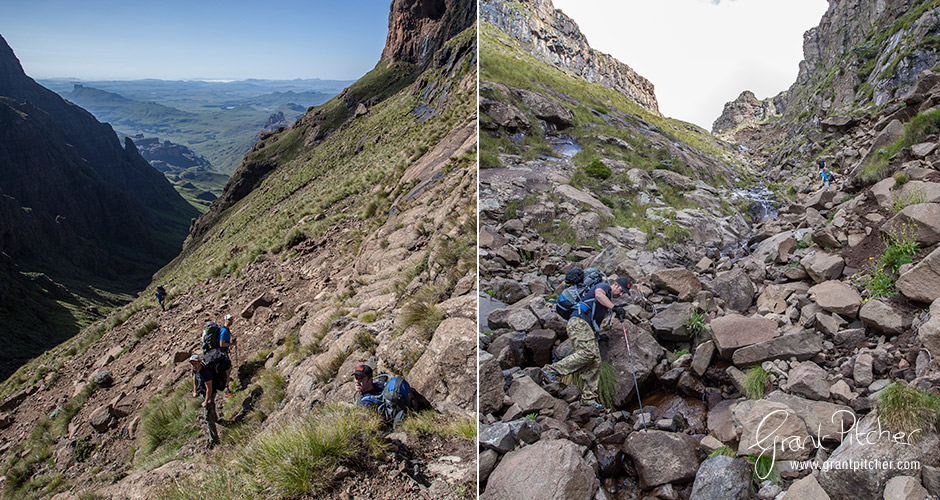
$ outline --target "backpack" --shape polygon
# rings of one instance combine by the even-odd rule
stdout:
[[[202,363],[212,371],[214,380],[219,384],[217,390],[222,390],[228,385],[227,374],[232,366],[230,359],[218,349],[212,349],[204,354]]]
[[[561,293],[556,301],[555,311],[565,320],[569,319],[574,310],[582,300],[584,294],[594,286],[602,281],[605,276],[596,268],[589,268],[582,270],[579,268],[574,268],[566,274],[566,282],[569,286]],[[579,277],[580,275],[580,281],[572,281]]]
[[[388,380],[382,393],[382,397],[386,404],[395,406],[402,409],[410,407],[411,393],[411,388],[409,383],[402,377],[394,377]]]
[[[204,355],[213,349],[218,349],[220,346],[220,333],[221,327],[214,322],[208,321],[204,329],[202,337],[202,348]]]

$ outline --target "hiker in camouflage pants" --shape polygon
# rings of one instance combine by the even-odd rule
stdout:
[[[601,360],[600,352],[596,335],[599,325],[611,310],[621,320],[625,315],[624,308],[613,306],[612,299],[618,298],[630,289],[630,281],[622,276],[609,285],[603,282],[599,283],[590,289],[568,320],[567,333],[573,343],[574,353],[555,363],[545,366],[542,371],[545,377],[553,383],[558,377],[579,372],[581,379],[581,404],[599,409],[605,408],[598,400],[598,388],[600,376]]]

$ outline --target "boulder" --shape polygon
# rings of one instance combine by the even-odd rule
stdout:
[[[793,483],[787,491],[784,499],[815,500],[830,500],[830,496],[826,492],[820,485],[813,474],[810,474],[805,477]]]
[[[492,284],[493,296],[498,300],[507,304],[514,304],[529,295],[529,289],[517,281],[510,279],[499,279]]]
[[[608,218],[614,217],[611,209],[605,205],[596,198],[587,193],[567,184],[562,184],[555,187],[554,191],[562,198],[573,203],[576,207],[581,204],[585,204],[602,216]]]
[[[893,500],[925,500],[928,495],[927,489],[923,487],[918,479],[910,476],[895,476],[888,481],[885,487],[883,498]]]
[[[627,438],[623,447],[626,454],[630,456],[636,467],[642,489],[647,489],[660,485],[670,483],[682,483],[694,480],[699,466],[699,462],[697,450],[698,446],[695,438],[685,434],[661,431],[650,431],[646,432],[633,432]]]
[[[923,159],[932,153],[937,147],[937,142],[927,142],[916,144],[911,146],[911,152],[914,157],[918,159]]]
[[[895,234],[902,233],[906,228],[902,224],[915,228],[914,239],[921,244],[921,247],[928,247],[940,241],[940,203],[921,203],[906,207],[882,226],[882,231],[888,234]]]
[[[890,305],[877,299],[873,299],[867,301],[861,309],[859,313],[859,318],[867,325],[877,331],[884,333],[895,335],[901,334],[911,326],[912,322],[910,315],[900,313]]]
[[[106,433],[112,421],[111,406],[106,405],[98,408],[89,416],[89,423],[94,430],[100,433]]]
[[[545,121],[554,125],[560,129],[567,128],[573,124],[574,115],[572,111],[556,100],[536,92],[522,89],[515,89],[516,93],[530,111],[537,117]]]
[[[513,380],[507,393],[511,400],[521,408],[523,413],[527,414],[533,412],[537,412],[540,410],[553,408],[556,400],[533,380],[527,376],[523,376]]]
[[[538,442],[506,454],[490,475],[486,487],[480,498],[484,500],[501,500],[505,499],[528,500],[580,500],[594,498],[600,485],[594,470],[584,459],[580,448],[569,440],[550,440]],[[553,479],[548,482],[545,478]]]
[[[482,448],[493,450],[501,454],[507,453],[516,447],[518,442],[512,428],[508,423],[499,422],[492,425],[480,424],[479,443]]]
[[[695,181],[688,177],[678,173],[664,169],[654,169],[650,174],[652,178],[659,180],[670,186],[671,186],[680,190],[691,190],[695,188]]]
[[[867,353],[861,353],[856,358],[853,369],[853,376],[857,387],[867,387],[872,384],[874,380],[873,369],[874,360],[871,354]]]
[[[502,101],[489,99],[480,97],[480,111],[489,117],[492,121],[481,120],[481,127],[494,129],[500,127],[506,128],[511,131],[522,130],[528,129],[530,125],[527,116],[513,105]]]
[[[894,461],[894,463],[916,461],[923,466],[935,467],[940,465],[940,456],[936,452],[940,443],[940,436],[936,433],[918,433],[913,435],[919,439],[908,441],[907,435],[900,438],[900,442],[895,440],[896,434],[885,430],[878,418],[877,412],[873,411],[861,419],[829,457],[830,462],[862,463]],[[822,470],[819,474],[819,483],[833,500],[855,500],[861,498],[881,498],[888,481],[893,477],[904,475],[906,471],[895,468],[884,467],[880,468],[850,468]]]
[[[728,443],[737,439],[733,417],[733,410],[740,400],[723,400],[708,411],[707,419],[707,428],[710,434],[723,443]]]
[[[715,278],[711,286],[724,302],[727,308],[734,311],[745,312],[754,302],[754,296],[756,291],[753,283],[746,273],[740,267],[732,270],[720,273]]]
[[[700,376],[702,376],[710,365],[715,352],[714,342],[710,340],[697,346],[693,355],[692,366],[693,371]]]
[[[476,379],[477,374],[474,360],[476,356],[476,321],[467,318],[453,317],[445,319],[437,328],[427,348],[417,361],[411,370],[408,377],[410,384],[430,402],[439,411],[458,413],[472,412],[475,408],[477,392],[475,384],[466,382]]]
[[[720,355],[725,358],[730,358],[733,352],[740,348],[775,338],[778,334],[775,321],[759,316],[746,317],[736,314],[731,314],[713,319],[710,324],[713,338]]]
[[[788,374],[788,383],[786,390],[800,394],[814,400],[825,400],[829,398],[830,394],[830,384],[827,380],[828,373],[812,361],[805,361],[792,370]]]
[[[261,307],[267,307],[275,303],[276,299],[274,292],[270,291],[265,291],[262,295],[257,297],[253,300],[241,311],[240,316],[244,318],[249,319],[253,316],[256,310]]]
[[[940,298],[933,301],[929,309],[930,313],[930,319],[918,328],[918,335],[924,346],[935,359],[940,359]]]
[[[809,296],[824,310],[849,317],[855,317],[862,304],[862,297],[852,288],[839,281],[831,280],[815,285],[809,289]]]
[[[653,273],[650,277],[653,284],[662,289],[677,295],[680,301],[691,301],[702,289],[702,284],[692,272],[684,268],[672,268]]]
[[[805,423],[794,410],[787,405],[762,399],[755,402],[741,421],[742,428],[739,447],[737,452],[739,456],[754,455],[772,455],[778,460],[802,460],[810,456],[811,450],[808,431]]]
[[[574,230],[576,239],[583,242],[595,238],[601,226],[602,219],[596,212],[583,212],[578,214],[572,219],[570,224]]]
[[[674,302],[665,308],[657,312],[650,322],[654,332],[657,336],[666,340],[677,341],[689,340],[690,335],[687,327],[689,319],[693,313],[694,309],[691,303],[683,302]]]
[[[106,366],[123,353],[123,346],[117,345],[112,347],[96,362],[95,367],[98,368],[102,368]]]
[[[824,401],[814,401],[795,395],[787,394],[777,389],[764,398],[768,401],[784,404],[794,411],[806,423],[806,431],[818,441],[839,442],[843,436],[843,432],[851,427],[856,421],[855,413],[849,406],[839,405]]]
[[[837,255],[829,254],[821,251],[817,251],[802,258],[800,262],[803,267],[812,279],[817,283],[822,283],[826,281],[838,279],[841,275],[845,264],[843,258]]]
[[[788,359],[793,357],[799,360],[809,359],[822,351],[824,347],[822,338],[813,331],[809,330],[804,330],[798,333],[775,338],[744,347],[735,351],[732,357],[732,362],[739,366],[745,366],[773,359]]]
[[[104,370],[94,375],[92,381],[99,386],[103,387],[107,387],[113,385],[113,376],[112,372],[108,370]]]
[[[617,391],[615,401],[616,407],[626,407],[636,399],[634,377],[634,368],[638,385],[642,387],[652,373],[654,368],[665,354],[665,350],[649,332],[636,326],[631,321],[626,321],[621,328],[616,328],[606,332],[609,336],[609,341],[600,343],[601,358],[614,368]],[[630,341],[630,353],[628,353],[624,336],[624,328]]]
[[[551,363],[551,355],[557,335],[553,330],[538,329],[540,330],[534,330],[526,334],[524,342],[525,354],[526,359],[533,366],[542,366]]]
[[[484,484],[496,466],[499,456],[497,452],[491,449],[480,451],[479,456],[479,478],[480,484]]]
[[[757,306],[758,314],[781,314],[785,312],[787,308],[787,299],[793,292],[794,289],[779,285],[767,285],[757,300]]]
[[[937,248],[911,269],[900,276],[896,283],[897,290],[907,297],[918,302],[930,303],[940,297],[940,248]]]
[[[753,468],[748,462],[723,455],[719,455],[713,458],[704,461],[696,474],[690,499],[716,499],[739,500],[750,500],[754,498],[752,475]]]
[[[478,404],[480,413],[484,415],[491,413],[497,412],[502,406],[505,395],[505,381],[501,370],[495,357],[491,354],[485,351],[481,351],[479,357],[479,385],[480,391]]]

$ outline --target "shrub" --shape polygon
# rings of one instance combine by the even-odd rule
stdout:
[[[902,223],[902,225],[889,232],[887,236],[883,239],[885,246],[885,250],[881,258],[882,265],[896,274],[902,265],[912,262],[912,258],[917,252],[919,248],[919,244],[916,240],[917,229],[915,224]]]
[[[696,311],[687,318],[686,323],[687,329],[691,336],[696,336],[708,330],[709,326],[705,321],[706,316],[704,311]]]
[[[909,433],[919,429],[921,433],[930,432],[937,429],[940,422],[940,397],[924,392],[902,383],[895,383],[887,388],[881,395],[878,405],[878,413],[884,420],[887,427],[895,431]]]
[[[612,173],[611,169],[602,163],[599,159],[594,159],[585,169],[585,173],[590,176],[596,178],[601,179],[605,179],[609,178]]]
[[[761,399],[764,394],[769,375],[760,365],[757,365],[748,370],[745,380],[745,388],[746,396],[750,399]]]

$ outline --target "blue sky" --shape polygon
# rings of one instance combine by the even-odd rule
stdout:
[[[154,78],[165,79],[279,79],[312,78],[355,80],[370,70],[379,59],[386,37],[390,1],[374,0],[355,1],[301,0],[252,1],[240,0],[172,0],[153,2],[130,0],[4,0],[0,2],[0,33],[18,56],[27,74],[35,78],[72,77],[89,80]]]
[[[694,123],[708,130],[720,115],[726,102],[733,100],[744,90],[750,90],[760,99],[774,96],[795,82],[802,57],[803,32],[818,25],[828,6],[827,0],[553,0],[555,7],[563,11],[577,23],[593,48],[612,55],[631,67],[654,84],[660,110],[664,115]]]

